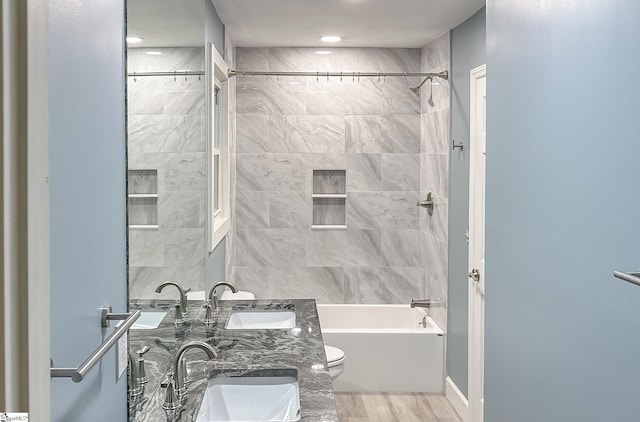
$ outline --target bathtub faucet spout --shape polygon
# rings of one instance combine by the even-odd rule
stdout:
[[[444,304],[440,301],[429,299],[418,300],[412,299],[411,304],[410,303],[411,308],[421,307],[422,308],[433,308],[444,307]]]

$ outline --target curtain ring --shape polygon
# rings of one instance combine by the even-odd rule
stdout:
[[[136,73],[137,72],[133,72],[133,78],[134,82],[137,82]]]
[[[177,80],[176,77],[177,72],[174,70],[174,76],[173,74],[174,80],[174,82]]]

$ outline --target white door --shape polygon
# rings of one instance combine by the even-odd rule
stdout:
[[[470,155],[469,225],[469,348],[469,422],[482,422],[484,413],[484,309],[485,287],[485,166],[486,160],[486,65],[471,70],[471,74]]]

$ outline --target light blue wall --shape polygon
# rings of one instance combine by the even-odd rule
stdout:
[[[487,36],[488,102],[486,220],[486,417],[488,422],[615,421],[638,421],[638,395],[640,388],[640,289],[612,277],[612,271],[640,268],[640,178],[638,173],[640,96],[638,41],[640,37],[640,3],[636,0],[564,2],[535,0],[494,0],[487,6]]]
[[[205,10],[206,17],[205,32],[205,39],[206,43],[213,43],[217,51],[224,57],[224,35],[225,31],[224,26],[210,0],[205,0],[206,7]],[[206,274],[205,283],[205,289],[208,290],[212,284],[225,279],[225,267],[226,239],[223,239],[219,245],[211,253],[207,253],[205,273]]]
[[[468,393],[468,287],[467,273],[468,249],[465,232],[468,221],[469,170],[470,94],[470,70],[485,63],[485,44],[486,10],[482,9],[451,31],[451,139],[466,146],[461,152],[458,148],[450,153],[449,236],[449,265],[447,363],[447,374],[466,397]]]
[[[224,26],[211,0],[205,0],[205,37],[206,43],[213,43],[217,51],[224,57],[224,43],[225,31]]]
[[[100,307],[110,304],[117,313],[126,311],[126,236],[124,35],[124,3],[117,0],[94,0],[84,2],[53,0],[49,2],[49,115],[51,263],[51,355],[56,367],[76,367],[89,356],[110,331],[100,328]],[[78,422],[107,420],[125,421],[127,416],[126,393],[127,384],[126,375],[116,382],[116,352],[112,349],[79,385],[68,379],[51,379],[52,422]]]

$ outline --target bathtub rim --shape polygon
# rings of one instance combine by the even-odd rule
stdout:
[[[424,328],[410,328],[406,327],[400,328],[323,328],[320,320],[321,333],[345,333],[362,334],[366,333],[405,334],[429,334],[444,335],[444,330],[430,317],[424,308],[419,309],[424,313],[428,323],[428,327]],[[339,304],[315,303],[318,308],[332,307],[343,308],[373,308],[377,307],[394,308],[400,309],[405,308],[411,309],[410,305],[400,304]]]

